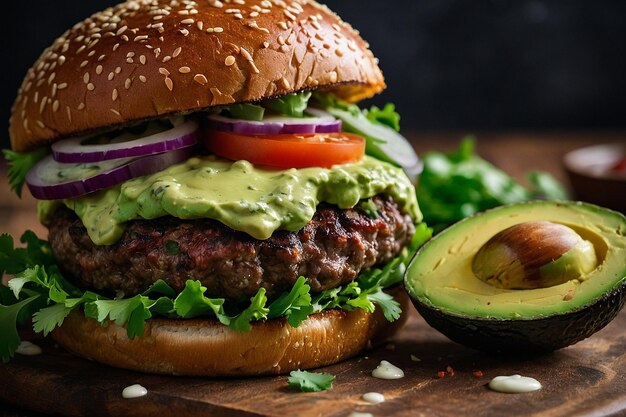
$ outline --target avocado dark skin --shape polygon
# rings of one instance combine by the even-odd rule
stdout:
[[[468,218],[443,231],[420,249],[407,269],[404,282],[415,306],[426,322],[454,341],[476,349],[506,355],[519,355],[543,353],[563,348],[589,337],[604,327],[617,316],[626,301],[626,217],[619,213],[586,203],[537,201],[500,207]]]
[[[419,313],[429,325],[438,330],[450,339],[460,344],[479,350],[503,355],[514,354],[520,355],[544,353],[560,349],[584,340],[603,328],[617,316],[626,301],[626,283],[593,304],[565,314],[531,320],[503,320],[471,318],[447,314],[438,309],[419,303],[414,303]]]

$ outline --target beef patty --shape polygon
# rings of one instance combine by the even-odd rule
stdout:
[[[178,292],[184,288],[186,279],[198,279],[207,288],[206,295],[210,297],[223,297],[235,300],[244,300],[256,294],[261,287],[265,288],[270,299],[290,289],[300,276],[306,277],[314,293],[351,282],[365,269],[391,261],[409,243],[414,233],[414,226],[411,217],[401,213],[392,198],[376,196],[372,200],[377,210],[377,214],[357,208],[342,209],[329,205],[320,205],[313,219],[299,232],[277,231],[267,240],[257,240],[244,233],[235,231],[216,221],[207,219],[183,220],[172,217],[127,222],[124,234],[115,244],[108,246],[94,246],[81,221],[74,212],[64,207],[56,212],[49,227],[49,240],[54,254],[68,279],[84,289],[94,289],[110,294],[122,293],[128,297],[144,291],[158,279],[164,280]]]

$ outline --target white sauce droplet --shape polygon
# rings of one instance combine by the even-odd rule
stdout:
[[[365,401],[372,404],[377,404],[381,403],[385,401],[385,398],[383,394],[376,392],[370,392],[363,395],[362,398]]]
[[[513,375],[509,376],[498,376],[492,379],[489,384],[489,388],[495,391],[506,393],[522,393],[535,391],[541,389],[542,387],[541,383],[534,378],[517,375]]]
[[[17,347],[16,352],[18,354],[28,356],[33,356],[42,354],[42,350],[39,346],[32,343],[28,341],[21,341],[20,345]]]
[[[125,388],[122,392],[122,397],[126,399],[131,399],[140,397],[145,396],[148,392],[148,390],[144,387],[138,384],[134,384]]]
[[[383,360],[380,363],[377,368],[372,371],[372,376],[381,379],[399,379],[404,377],[404,372],[399,368],[395,366],[387,361]]]
[[[347,417],[374,417],[373,414],[369,413],[357,412],[353,412]]]

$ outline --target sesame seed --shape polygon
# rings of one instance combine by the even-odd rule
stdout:
[[[186,36],[190,33],[189,32],[188,30],[183,28],[184,29],[180,29],[179,32],[185,36]]]
[[[85,45],[80,46],[77,50],[76,53],[77,54],[79,54],[87,48],[87,46]]]
[[[59,110],[59,106],[60,106],[59,100],[55,100],[52,107],[53,111],[53,112],[57,112]]]
[[[281,21],[281,22],[278,23],[278,26],[283,29],[286,30],[288,29],[288,27],[286,23]]]
[[[133,58],[127,58],[126,62],[130,64],[134,63],[134,62]]]
[[[194,23],[196,21],[192,18],[187,18],[189,19],[185,19],[181,21],[181,24],[190,25]]]
[[[106,55],[102,54],[104,55],[99,56],[98,61],[99,62],[103,61],[105,59]]]
[[[82,110],[86,108],[84,107],[86,107],[84,102],[82,102],[78,105],[77,110],[81,111]]]
[[[320,30],[321,28],[321,27],[317,21],[311,21],[311,27],[312,25],[315,29]]]
[[[198,21],[197,24],[198,29],[201,31],[203,30],[203,25],[205,24],[201,21]]]
[[[249,16],[250,18],[254,18],[259,16],[259,13],[255,11],[254,11],[250,13]]]
[[[118,116],[122,117],[121,116],[121,115],[119,111],[115,109],[111,108],[110,111]]]
[[[178,13],[180,15],[189,15],[189,10],[183,9],[184,10],[179,10]]]
[[[290,11],[286,10],[284,10],[284,15],[291,20],[294,21],[297,19]]]
[[[126,35],[122,35],[120,38],[126,42],[130,41],[129,40],[129,37]]]
[[[66,106],[66,110],[68,119],[70,122],[72,121],[71,110],[72,109],[68,106]]]
[[[145,76],[144,75],[140,75],[139,78],[142,83],[145,83],[147,80]]]
[[[141,55],[139,58],[141,64],[144,65],[146,64],[146,59],[145,55]]]
[[[241,11],[242,10],[233,8],[231,9],[226,9],[224,12],[228,14],[232,14],[241,13]]]
[[[236,60],[234,56],[230,55],[226,57],[225,61],[225,65],[228,66],[232,66],[235,62]]]
[[[94,84],[93,83],[89,83],[88,85],[87,83],[87,88],[89,91],[93,91],[95,88]]]
[[[235,19],[241,20],[242,18],[243,20],[243,15],[239,13],[233,15]]]
[[[122,26],[124,27],[119,28],[116,33],[117,36],[119,36],[125,32],[128,28],[127,26]]]
[[[268,48],[269,47],[269,43],[270,42],[264,41],[262,45],[264,48]]]
[[[163,68],[159,68],[159,73],[165,76],[169,76],[170,74],[170,73],[167,69]]]
[[[108,74],[108,79],[109,81],[113,80],[114,76],[115,78],[115,74],[114,72],[110,72],[109,76]]]
[[[92,57],[94,56],[96,51],[94,50],[93,50],[88,53],[88,57]]]
[[[42,114],[45,107],[47,103],[47,97],[44,97],[41,102],[40,105],[40,114]]]
[[[244,57],[245,59],[249,61],[253,61],[253,59],[249,52],[246,49],[242,47],[240,48],[240,52]]]
[[[59,65],[63,65],[65,63],[66,59],[66,57],[62,55],[60,55],[58,59],[58,61]]]
[[[185,74],[191,72],[191,71],[190,67],[186,66],[184,66],[179,68],[179,72]]]
[[[202,85],[206,85],[208,82],[207,77],[202,74],[196,74],[194,77],[194,81],[195,81]]]
[[[171,92],[173,89],[173,81],[168,77],[167,76],[164,80],[167,87]]]
[[[219,33],[223,32],[223,28],[221,27],[215,27],[213,28],[214,32]]]
[[[172,57],[168,55],[169,56],[165,56],[162,61],[164,63],[169,61],[173,58]]]
[[[136,36],[134,39],[135,42],[139,41],[146,40],[148,39],[148,35],[138,35],[140,36]]]
[[[127,78],[124,85],[125,89],[129,89],[131,87],[132,81],[130,78]]]
[[[62,83],[57,86],[58,90],[62,90],[68,87],[68,84],[66,83]]]
[[[336,55],[340,57],[341,57],[345,54],[344,53],[342,50],[338,49],[336,49],[335,52]]]
[[[120,74],[121,72],[121,67],[117,66],[119,67],[116,67],[115,72],[116,74]]]
[[[217,8],[221,8],[223,7],[223,3],[221,1],[217,0],[210,1],[210,6]]]
[[[113,89],[112,94],[112,101],[116,101],[118,97],[118,91],[117,89]]]
[[[39,127],[43,129],[45,128],[45,124],[40,120],[37,120],[36,123]]]
[[[88,72],[84,74],[83,79],[84,83],[87,84],[88,84],[90,79],[90,75]]]
[[[54,98],[56,96],[57,90],[57,85],[55,82],[52,87],[51,97]]]
[[[103,70],[103,66],[101,65],[99,65],[97,66],[95,71],[97,75],[100,75],[101,74]]]
[[[84,68],[88,63],[88,61],[86,60],[81,63],[80,68]]]
[[[119,48],[120,44],[118,43],[116,43],[113,47],[113,51],[115,51]]]
[[[290,84],[287,79],[283,77],[281,80],[281,82],[282,86],[286,89],[290,89]]]
[[[179,47],[175,49],[172,55],[174,58],[178,57],[178,55],[182,52],[182,48],[180,47]]]

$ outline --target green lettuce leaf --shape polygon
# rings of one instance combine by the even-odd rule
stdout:
[[[400,131],[400,115],[395,110],[395,105],[392,103],[387,103],[381,110],[377,106],[373,106],[368,110],[366,112],[366,116],[370,121],[384,125],[388,126],[396,131]]]
[[[332,385],[336,377],[327,373],[302,371],[301,370],[291,371],[288,380],[288,385],[297,389],[303,392],[317,392],[332,389]]]
[[[265,100],[262,103],[263,107],[271,110],[276,113],[290,117],[303,117],[312,93],[310,92],[300,92],[285,95],[273,99]]]
[[[5,158],[8,162],[8,174],[11,190],[15,192],[19,198],[21,195],[26,176],[29,170],[38,162],[49,153],[45,147],[31,152],[25,153],[16,152],[8,149],[3,149],[2,152]]]
[[[233,118],[254,121],[262,121],[264,116],[265,108],[261,106],[255,104],[245,103],[240,103],[234,104],[228,106],[223,109]]]

